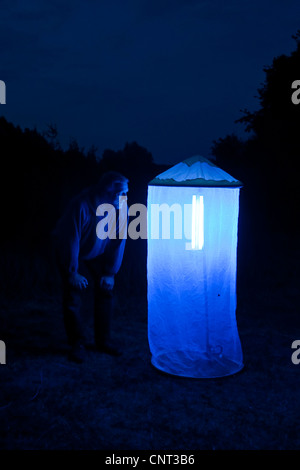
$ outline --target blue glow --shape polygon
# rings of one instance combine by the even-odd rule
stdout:
[[[172,374],[190,377],[219,377],[235,373],[243,367],[243,356],[236,321],[236,278],[237,256],[237,236],[239,201],[239,188],[184,187],[148,186],[148,245],[147,266],[148,288],[148,336],[152,364],[159,369]],[[175,204],[181,205],[181,212],[185,215],[183,235],[180,239],[173,237],[169,239],[151,238],[151,234],[157,231],[157,218],[151,218],[151,204],[166,204],[170,207]]]

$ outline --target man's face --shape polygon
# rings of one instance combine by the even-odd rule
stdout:
[[[119,188],[119,190],[114,196],[113,204],[116,208],[117,209],[121,209],[122,205],[125,203],[126,199],[125,199],[127,195],[128,191],[128,185],[129,184],[125,183]],[[121,197],[121,201],[120,199]]]

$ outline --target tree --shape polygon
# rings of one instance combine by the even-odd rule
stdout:
[[[47,130],[42,133],[42,134],[50,144],[54,150],[56,150],[61,149],[60,144],[58,138],[58,134],[57,125],[55,124],[48,124],[47,126]]]
[[[242,165],[244,160],[245,150],[245,143],[234,134],[225,136],[225,138],[221,138],[213,141],[212,150],[212,154],[216,157],[217,163],[220,167],[229,172],[234,171]]]
[[[258,90],[259,108],[253,112],[243,110],[243,116],[235,122],[244,124],[246,133],[251,133],[251,137],[243,145],[233,134],[213,143],[212,153],[219,159],[229,165],[234,161],[235,165],[239,164],[245,174],[255,175],[254,180],[249,182],[262,201],[261,207],[266,217],[273,222],[273,226],[284,228],[291,232],[299,229],[297,217],[300,202],[298,168],[300,156],[300,141],[299,137],[300,119],[300,105],[294,104],[292,100],[293,89],[292,85],[295,80],[300,80],[299,70],[300,56],[300,29],[293,38],[296,42],[296,49],[289,55],[281,55],[274,58],[271,65],[264,68],[265,76],[265,81]]]
[[[152,154],[143,147],[134,142],[131,143],[126,143],[123,150],[114,151],[109,149],[105,150],[102,157],[101,163],[103,167],[107,170],[116,170],[121,172],[128,177],[137,175],[141,176],[150,171],[148,170],[152,168],[153,162]]]
[[[260,107],[257,111],[251,112],[244,110],[244,115],[237,122],[244,124],[246,132],[252,132],[261,146],[265,149],[266,163],[267,165],[271,164],[277,174],[281,170],[282,158],[283,154],[285,162],[294,163],[294,158],[300,156],[300,141],[298,136],[300,121],[300,107],[293,103],[291,98],[293,93],[292,84],[296,79],[300,79],[299,73],[300,53],[300,29],[293,38],[296,40],[296,50],[292,52],[289,56],[285,55],[278,56],[273,59],[272,65],[264,68],[265,76],[265,81],[262,86],[258,89],[258,95]]]

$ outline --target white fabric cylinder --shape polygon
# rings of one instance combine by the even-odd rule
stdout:
[[[148,242],[147,265],[148,293],[148,336],[152,364],[157,368],[168,373],[187,377],[204,378],[225,376],[238,372],[243,366],[243,355],[236,320],[236,279],[239,201],[239,188],[148,186]],[[198,212],[200,206],[192,207],[193,196],[202,197],[203,213],[200,218]],[[192,243],[195,234],[203,238],[201,243]],[[157,217],[160,208],[165,210],[164,216]],[[168,220],[166,207],[172,207]]]

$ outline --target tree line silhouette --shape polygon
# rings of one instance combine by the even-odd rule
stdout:
[[[86,151],[78,146],[77,141],[71,140],[68,150],[62,150],[57,138],[56,126],[50,125],[45,133],[41,134],[36,129],[32,130],[26,128],[24,131],[1,116],[0,120],[1,160],[1,193],[3,204],[2,209],[3,219],[1,234],[1,241],[13,243],[18,242],[34,245],[41,243],[49,234],[70,198],[86,187],[96,183],[103,172],[110,170],[116,170],[122,172],[130,181],[130,198],[136,202],[146,203],[147,182],[159,172],[163,170],[163,166],[154,163],[151,153],[136,143],[126,143],[123,150],[115,151],[109,149],[105,150],[101,159],[97,158],[95,146]]]
[[[128,198],[128,206],[136,202],[146,204],[147,200],[147,183],[167,167],[154,163],[151,153],[135,142],[125,144],[124,149],[117,151],[106,149],[100,159],[96,153],[97,149],[93,146],[87,150],[80,148],[76,141],[72,140],[67,150],[63,150],[59,143],[56,125],[49,125],[45,132],[41,133],[34,129],[23,129],[7,121],[4,117],[0,117],[1,167],[1,185],[0,190],[2,205],[2,221],[0,235],[0,261],[1,267],[0,278],[1,290],[14,297],[17,289],[18,295],[28,295],[33,291],[54,289],[57,278],[51,250],[51,233],[57,221],[70,199],[83,189],[97,182],[103,171],[114,170],[122,172],[130,181],[130,192]],[[133,273],[131,277],[125,276],[124,285],[130,292],[132,279],[142,279],[140,286],[145,287],[145,259],[146,249],[145,240],[138,240],[133,248],[129,239],[127,245],[127,270]]]

